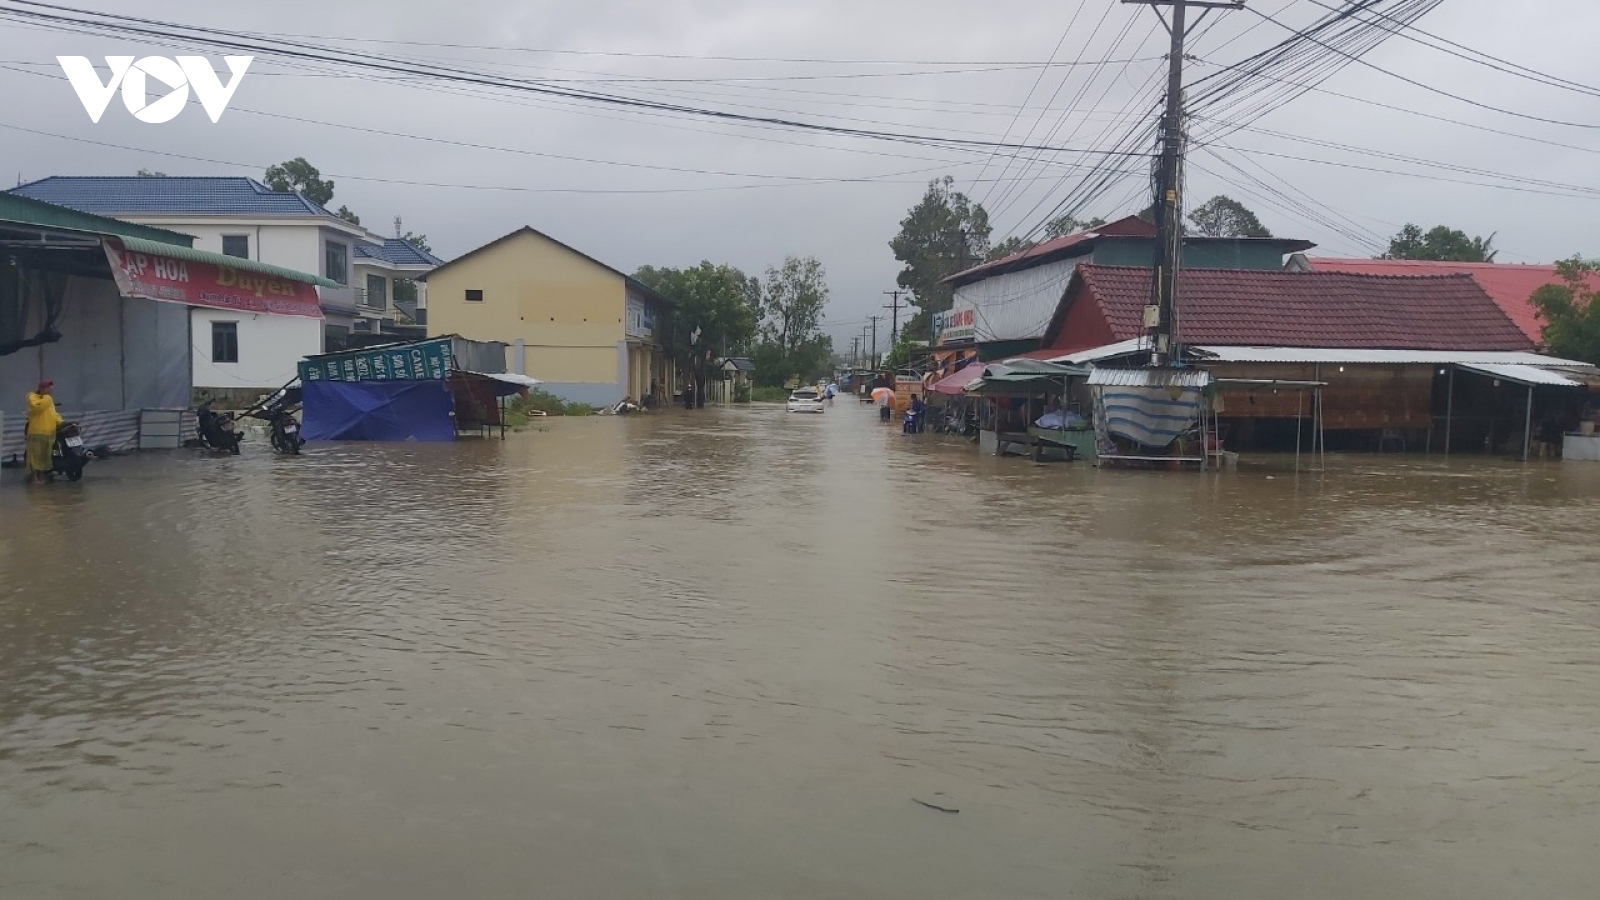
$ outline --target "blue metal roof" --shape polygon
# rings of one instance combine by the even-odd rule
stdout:
[[[383,245],[361,244],[355,246],[357,257],[374,259],[401,266],[422,266],[433,268],[443,264],[443,260],[426,251],[422,251],[400,238],[390,238],[385,240]]]
[[[52,176],[13,188],[12,193],[98,215],[180,215],[184,214],[277,217],[337,217],[298,192],[275,192],[254,179],[240,176],[205,177],[185,176]]]

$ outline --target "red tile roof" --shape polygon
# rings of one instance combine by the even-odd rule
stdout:
[[[1542,343],[1543,320],[1530,301],[1531,295],[1545,285],[1562,283],[1554,265],[1525,265],[1398,260],[1351,259],[1308,259],[1312,271],[1397,276],[1464,274],[1471,276],[1533,342]],[[1600,291],[1600,275],[1590,275],[1589,286]]]
[[[1179,328],[1181,341],[1191,344],[1382,349],[1517,351],[1534,349],[1534,344],[1467,274],[1417,277],[1366,276],[1347,273],[1186,269],[1179,275]],[[1052,337],[1071,303],[1096,303],[1118,341],[1142,335],[1142,310],[1152,300],[1150,269],[1081,265],[1052,327]],[[1048,344],[1069,344],[1073,336],[1062,335]]]

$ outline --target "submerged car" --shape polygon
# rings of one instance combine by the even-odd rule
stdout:
[[[787,412],[809,412],[822,413],[825,409],[825,404],[821,392],[808,388],[793,391],[789,397],[786,406]]]

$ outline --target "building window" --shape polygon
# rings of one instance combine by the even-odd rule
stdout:
[[[323,353],[341,352],[349,349],[349,337],[352,329],[344,326],[324,325],[324,342]]]
[[[222,235],[222,253],[229,256],[246,259],[250,258],[249,247],[249,235]]]
[[[239,363],[239,356],[237,322],[212,322],[212,363]]]
[[[348,285],[348,248],[346,244],[329,241],[325,243],[325,277],[342,285]]]
[[[483,301],[483,291],[480,289],[467,289],[465,292],[465,300],[471,302],[479,302]]]
[[[383,276],[369,273],[366,277],[366,305],[375,309],[387,309],[387,281]]]

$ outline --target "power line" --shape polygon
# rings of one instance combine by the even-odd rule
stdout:
[[[1097,151],[1010,143],[967,138],[915,134],[825,125],[813,122],[644,100],[624,95],[552,86],[546,83],[439,66],[420,67],[401,61],[362,53],[343,58],[320,55],[316,52],[329,53],[329,49],[306,44],[306,49],[264,45],[238,33],[194,27],[159,20],[90,11],[27,0],[7,0],[12,3],[82,15],[99,16],[99,20],[74,18],[31,10],[9,10],[10,15],[71,26],[84,26],[114,33],[130,33],[169,40],[179,31],[190,32],[182,37],[222,48],[325,62],[405,75],[421,75],[440,80],[485,86],[635,110],[649,110],[742,123],[765,124],[795,130],[877,140],[966,147],[1069,152],[1097,155]]]
[[[1492,55],[1428,32],[1411,23],[1394,20],[1388,14],[1376,9],[1364,10],[1377,19],[1394,22],[1395,27],[1392,33],[1416,44],[1443,52],[1453,57],[1521,78],[1576,93],[1600,97],[1600,88],[1545,73]],[[1321,0],[1307,0],[1315,5],[1328,9],[1333,9]]]
[[[1565,121],[1502,108],[1466,97],[1419,81],[1384,68],[1321,42],[1314,38],[1309,38],[1325,48],[1369,69],[1435,94],[1482,109],[1527,120],[1566,127],[1589,129],[1600,129],[1600,123],[1582,123]],[[1293,29],[1269,15],[1258,10],[1250,9],[1254,13],[1283,28],[1293,31]]]

